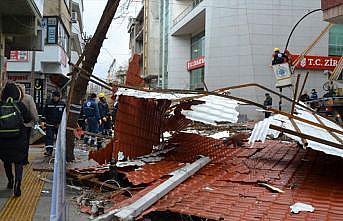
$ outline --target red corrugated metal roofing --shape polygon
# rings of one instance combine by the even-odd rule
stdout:
[[[167,211],[216,220],[222,219],[227,220],[343,220],[343,173],[341,169],[343,165],[343,160],[338,157],[326,155],[322,153],[298,148],[296,144],[288,144],[277,141],[269,141],[265,144],[257,143],[253,148],[249,147],[241,148],[229,148],[225,149],[217,146],[208,146],[209,150],[199,151],[208,153],[214,156],[219,155],[212,163],[206,166],[190,178],[181,184],[151,207],[146,213],[153,211]],[[290,206],[296,202],[311,204],[315,209],[314,213],[304,212],[296,215],[290,213]],[[185,161],[193,158],[195,150],[191,148],[186,152],[188,143],[180,143],[177,149],[181,148]],[[285,191],[285,193],[274,193],[257,183],[261,181],[266,182]],[[136,178],[140,175],[149,176],[143,169],[134,172]],[[158,180],[149,186],[149,190],[162,181]],[[138,194],[130,199],[131,203],[143,194]],[[158,169],[158,162],[154,167]],[[122,201],[121,206],[127,204]]]

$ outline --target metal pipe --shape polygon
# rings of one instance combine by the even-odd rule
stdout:
[[[322,9],[317,9],[313,10],[304,15],[296,24],[292,29],[288,37],[285,49],[284,51],[286,51],[288,48],[289,43],[292,36],[294,32],[297,27],[301,22],[303,20],[308,16],[318,11],[322,11]]]

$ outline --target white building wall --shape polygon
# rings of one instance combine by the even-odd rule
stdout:
[[[284,49],[289,34],[294,24],[306,13],[310,10],[320,8],[320,1],[296,0],[251,0],[247,1],[237,0],[224,1],[204,0],[203,4],[206,9],[205,41],[205,55],[206,59],[205,72],[205,82],[210,90],[239,84],[252,83],[257,83],[275,90],[275,79],[270,65],[274,46]],[[189,88],[189,81],[184,81],[190,76],[184,65],[190,58],[190,36],[183,36],[183,41],[178,37],[170,37],[168,74],[169,72],[169,88]],[[322,21],[322,13],[316,13],[305,19],[295,31],[289,45],[289,50],[294,54],[299,54],[308,47],[328,23]],[[322,96],[323,92],[321,88],[326,78],[321,71],[310,71],[310,76],[306,89],[316,88]],[[264,91],[253,88],[252,89],[234,90],[233,94],[262,103],[264,99]],[[325,37],[309,54],[327,56],[328,52],[328,37]],[[256,107],[244,108],[244,112],[251,119],[263,118],[263,113],[256,112]],[[284,89],[284,93],[291,98],[292,94],[290,89]],[[278,106],[279,98],[273,97],[274,108]],[[306,73],[306,70],[300,70],[296,73]]]
[[[169,44],[168,67],[168,87],[175,89],[188,89],[190,80],[189,73],[186,69],[186,65],[185,61],[189,60],[190,54],[190,36],[186,36],[182,37],[178,36],[177,37],[171,36],[169,38]]]

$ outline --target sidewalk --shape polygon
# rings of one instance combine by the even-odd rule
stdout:
[[[12,190],[6,190],[7,180],[2,162],[0,162],[0,221],[46,221],[50,219],[50,208],[52,188],[52,184],[41,181],[38,177],[39,175],[51,180],[52,178],[52,173],[33,171],[31,165],[25,165],[22,189],[22,196],[19,198],[13,198],[12,194]],[[66,189],[67,213],[67,220],[84,221],[89,220],[87,216],[80,213],[76,201],[76,200],[72,198],[80,194]],[[35,147],[30,149],[30,161],[37,160],[43,157],[43,149]]]

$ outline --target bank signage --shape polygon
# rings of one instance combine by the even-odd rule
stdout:
[[[201,68],[205,66],[205,56],[200,56],[202,57],[199,57],[195,59],[193,59],[187,62],[187,70],[189,71]]]
[[[333,71],[337,65],[339,61],[340,57],[332,56],[305,56],[305,57],[297,66],[297,68],[302,69],[322,70],[328,70]],[[299,55],[292,55],[292,60],[298,59]]]

